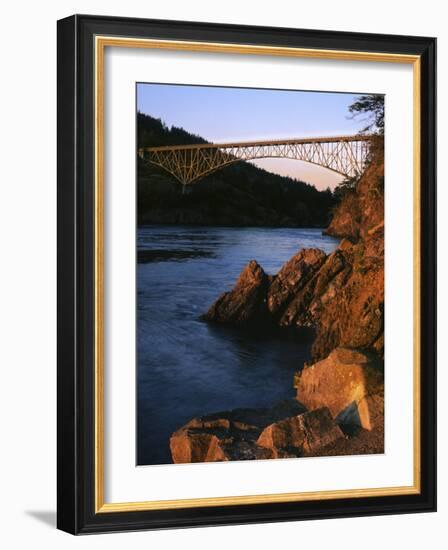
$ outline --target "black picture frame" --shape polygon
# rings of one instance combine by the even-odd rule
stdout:
[[[58,420],[57,527],[72,534],[299,520],[425,512],[436,511],[436,169],[436,42],[435,38],[262,27],[77,15],[58,21],[58,128],[58,387],[57,416]],[[339,499],[151,510],[120,511],[95,513],[95,430],[94,328],[95,290],[94,272],[95,250],[95,189],[94,64],[93,45],[97,35],[268,46],[414,55],[420,57],[421,77],[420,142],[421,146],[420,203],[421,234],[420,279],[421,310],[420,314],[421,408],[420,427],[421,489],[419,494],[345,498]]]

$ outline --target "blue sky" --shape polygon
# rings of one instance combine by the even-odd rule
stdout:
[[[349,119],[348,107],[358,95],[341,93],[252,89],[139,83],[137,87],[137,107],[139,111],[161,119],[169,126],[175,125],[215,143],[230,141],[238,141],[355,134],[366,125],[362,119]],[[270,171],[304,180],[322,189],[328,186],[334,188],[342,179],[338,174],[311,164],[288,159],[262,159],[253,163]]]

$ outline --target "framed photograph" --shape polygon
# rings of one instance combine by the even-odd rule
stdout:
[[[72,534],[434,511],[436,507],[435,276],[435,39],[427,38],[74,15],[58,22],[58,527]]]

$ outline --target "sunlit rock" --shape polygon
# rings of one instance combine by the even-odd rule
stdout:
[[[307,412],[297,416],[285,419],[270,425],[264,429],[257,441],[258,445],[272,450],[275,457],[285,451],[298,456],[315,451],[320,448],[331,444],[341,438],[344,438],[344,434],[339,427],[334,421],[328,408],[324,407],[313,411]]]
[[[295,377],[295,386],[297,390],[297,399],[311,411],[326,406],[339,424],[354,424],[370,431],[383,418],[384,402],[384,377],[381,363],[372,355],[361,351],[344,348],[336,348],[327,358],[312,365],[306,367]]]

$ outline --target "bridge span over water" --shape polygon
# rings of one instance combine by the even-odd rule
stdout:
[[[198,181],[205,176],[219,169],[236,162],[267,158],[283,158],[304,161],[326,168],[348,178],[359,177],[364,170],[367,160],[372,136],[364,135],[303,138],[294,139],[212,144],[181,145],[139,148],[138,154],[145,161],[161,167],[173,176],[185,187]]]

